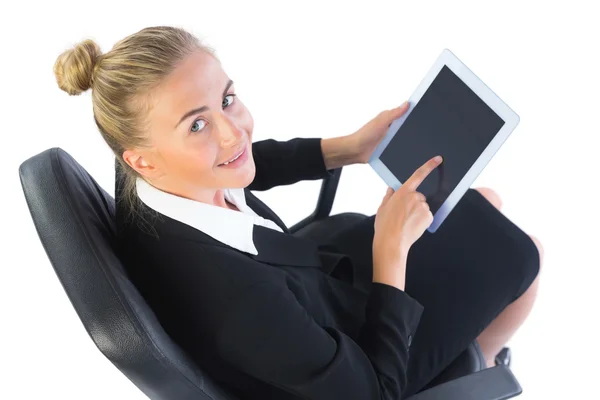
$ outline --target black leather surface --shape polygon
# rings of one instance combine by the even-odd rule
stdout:
[[[115,250],[114,199],[104,191],[88,173],[70,155],[60,148],[52,148],[32,157],[21,164],[19,172],[24,194],[38,234],[53,268],[85,328],[100,351],[149,398],[158,400],[215,399],[237,399],[205,375],[165,333],[156,317],[127,277]],[[361,214],[343,213],[306,227],[298,234],[310,237],[333,234],[338,230],[365,217]],[[475,349],[457,361],[456,370],[448,372],[447,379],[477,370],[480,366],[475,360],[480,358]]]
[[[23,162],[19,170],[23,190],[37,231],[53,267],[63,287],[89,335],[101,352],[142,391],[151,399],[162,400],[236,399],[205,376],[164,332],[156,318],[136,289],[129,281],[115,252],[114,199],[103,190],[71,156],[58,147],[45,151]]]
[[[475,339],[461,355],[446,368],[431,382],[426,386],[423,390],[436,386],[457,378],[468,375],[486,368],[486,362],[478,342]]]
[[[445,383],[410,397],[408,400],[505,400],[515,397],[522,393],[522,389],[512,373],[507,366],[502,365],[482,370],[471,374]]]

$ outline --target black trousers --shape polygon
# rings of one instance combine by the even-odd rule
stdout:
[[[416,393],[440,373],[479,336],[484,329],[511,303],[521,296],[533,282],[539,272],[540,256],[535,244],[527,234],[505,216],[475,189],[470,188],[435,233],[425,232],[412,246],[408,253],[405,291],[425,307],[411,346],[406,396]],[[329,242],[347,254],[362,268],[372,268],[372,244],[375,214],[335,235]]]

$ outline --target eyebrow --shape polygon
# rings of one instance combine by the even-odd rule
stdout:
[[[184,114],[180,120],[179,120],[175,126],[176,129],[180,123],[191,116],[202,112],[207,110],[209,108],[206,106],[201,106],[203,107],[196,108],[191,110]],[[223,92],[222,97],[225,97],[226,94],[229,89],[234,82],[230,79],[227,84]]]

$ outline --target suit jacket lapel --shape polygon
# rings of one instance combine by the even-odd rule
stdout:
[[[258,256],[251,256],[258,261],[274,264],[282,264],[300,266],[314,266],[319,265],[325,273],[334,275],[349,282],[355,281],[353,264],[348,256],[339,252],[335,247],[325,244],[318,244],[307,239],[292,235],[287,227],[271,209],[247,189],[245,189],[247,205],[264,218],[270,219],[283,229],[284,233],[278,232],[268,228],[256,225],[254,226],[253,237],[255,245],[258,251]]]
[[[251,255],[255,260],[266,263],[278,265],[286,265],[312,267],[317,267],[321,268],[322,264],[317,243],[310,240],[284,233],[265,227],[258,225],[254,225],[253,230],[253,241],[258,251],[258,255]]]
[[[269,208],[260,206],[261,202],[252,195],[249,195],[247,204],[261,216],[271,219],[284,229],[284,233],[259,225],[253,225],[253,240],[258,252],[257,256],[240,251],[240,252],[260,262],[278,266],[314,267],[322,269],[325,273],[330,274],[335,270],[341,271],[343,275],[352,276],[352,263],[347,255],[339,253],[337,249],[333,246],[317,243],[312,240],[291,234],[285,226]],[[170,218],[163,215],[160,225],[166,232],[176,235],[182,236],[211,245],[225,247],[233,249],[196,228]]]
[[[350,283],[355,283],[354,265],[348,256],[339,252],[334,246],[323,244],[318,244],[311,240],[289,234],[283,233],[258,225],[254,225],[253,239],[259,254],[250,256],[254,259],[261,262],[276,265],[285,265],[299,267],[318,267],[326,273]]]
[[[270,220],[277,224],[285,233],[290,233],[289,229],[277,215],[263,202],[259,199],[246,188],[244,190],[247,205],[262,217]]]

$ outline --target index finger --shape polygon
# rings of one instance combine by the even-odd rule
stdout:
[[[418,187],[425,179],[442,161],[442,156],[436,156],[429,160],[415,171],[411,177],[401,186],[403,187],[407,186],[405,190],[415,191]],[[439,157],[439,161],[437,160]]]

